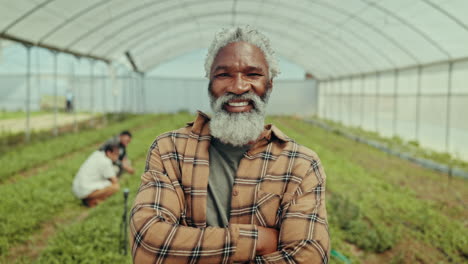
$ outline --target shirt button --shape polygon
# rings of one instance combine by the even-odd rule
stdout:
[[[232,192],[233,196],[237,196],[238,194],[238,190],[236,189],[235,188]]]

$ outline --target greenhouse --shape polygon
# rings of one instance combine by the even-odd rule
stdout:
[[[205,61],[217,32],[224,28],[256,29],[268,38],[279,62],[280,74],[271,81],[271,96],[256,94],[266,105],[265,125],[271,123],[287,138],[299,144],[289,155],[288,172],[275,172],[266,161],[257,181],[253,203],[250,224],[279,231],[276,253],[252,255],[245,263],[315,263],[304,248],[315,246],[322,257],[322,263],[400,263],[464,263],[468,261],[467,221],[468,177],[468,122],[464,114],[468,105],[468,0],[416,0],[302,0],[292,1],[270,0],[143,0],[139,1],[105,0],[72,1],[68,0],[0,0],[0,194],[0,263],[139,263],[141,252],[151,252],[157,263],[236,263],[243,247],[236,223],[237,191],[250,195],[249,184],[236,170],[255,157],[240,153],[228,193],[228,229],[234,246],[221,261],[203,248],[212,242],[204,235],[211,227],[206,221],[201,225],[195,221],[199,211],[210,210],[205,204],[180,215],[156,202],[152,205],[156,221],[179,224],[202,231],[195,249],[177,248],[182,231],[163,237],[164,249],[147,242],[146,233],[134,242],[135,218],[146,174],[153,170],[154,148],[163,152],[165,134],[200,118],[199,110],[216,119],[213,89],[220,81],[205,70]],[[286,209],[297,204],[303,189],[288,194],[289,181],[306,176],[294,175],[303,146],[317,154],[326,174],[326,211],[323,221],[330,240],[329,247],[315,239],[323,223],[319,212],[310,217],[319,218],[307,233],[312,235],[293,248],[286,233],[297,233],[281,226],[291,221]],[[71,186],[91,154],[113,152],[108,138],[128,131],[132,143],[124,143],[125,172],[118,177],[118,192],[93,207],[75,197]],[[190,189],[182,179],[188,168],[180,169],[180,182],[174,183],[167,166],[167,182],[154,181],[150,185],[179,190],[192,200],[197,195],[210,198],[212,194]],[[171,136],[175,152],[160,157],[195,167],[209,165],[197,160],[198,150],[185,157],[176,150],[178,132]],[[268,49],[255,44],[253,39],[245,41],[260,51],[271,76],[272,63]],[[262,204],[276,204],[272,225]],[[273,148],[265,150],[263,160],[280,161]],[[265,187],[285,180],[283,191]],[[218,162],[210,147],[209,159]],[[219,135],[214,132],[208,137],[212,142]],[[220,48],[215,61],[230,43]],[[239,138],[248,133],[239,128]]]

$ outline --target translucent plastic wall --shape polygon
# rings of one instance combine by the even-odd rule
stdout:
[[[0,110],[14,111],[19,110],[26,110],[27,106],[33,111],[40,110],[41,106],[45,99],[53,97],[59,97],[59,109],[63,109],[65,96],[70,92],[74,94],[75,105],[80,109],[100,112],[105,110],[109,103],[105,104],[105,99],[111,95],[113,85],[119,72],[126,72],[120,68],[112,67],[100,61],[83,58],[80,59],[69,54],[54,52],[41,48],[33,47],[27,47],[10,42],[4,42],[4,47],[0,56]],[[89,90],[84,93],[84,89]],[[99,102],[94,105],[94,101]]]
[[[174,112],[185,110],[193,113],[199,110],[210,112],[209,101],[207,90],[208,81],[202,77],[194,79],[145,77],[132,71],[122,65],[110,65],[103,62],[85,58],[79,58],[63,53],[55,53],[42,48],[33,47],[29,48],[10,42],[3,42],[4,48],[0,58],[0,110],[14,111],[19,110],[25,111],[29,105],[29,110],[36,111],[40,110],[45,98],[59,97],[57,108],[61,110],[65,107],[65,98],[68,92],[73,94],[74,108],[79,112],[133,112],[137,113],[148,112],[154,113],[165,112]],[[312,80],[275,80],[273,90],[267,110],[268,114],[289,114],[305,116],[309,116],[317,113],[317,94],[316,83]]]
[[[30,110],[35,111],[40,110],[42,98],[55,95],[55,83],[57,83],[57,96],[65,97],[66,93],[72,91],[74,98],[75,109],[80,112],[123,112],[146,113],[175,112],[183,110],[194,113],[198,110],[210,112],[209,99],[207,89],[209,82],[205,79],[161,78],[150,77],[144,78],[138,74],[126,72],[119,76],[105,75],[94,75],[93,77],[80,75],[59,75],[55,76],[50,74],[31,74]],[[311,80],[280,80],[274,82],[274,86],[267,109],[267,114],[310,116],[316,114],[318,101],[316,83]],[[27,75],[0,75],[0,109],[13,111],[26,109],[27,99],[26,85],[27,81]],[[58,108],[64,108],[60,104]]]
[[[422,145],[438,151],[448,152],[464,159],[468,159],[468,124],[466,114],[468,110],[468,61],[458,61],[458,62],[439,64],[429,66],[384,72],[351,77],[335,80],[321,82],[319,90],[319,115],[324,118],[339,122],[349,126],[353,126],[376,132],[387,137],[398,136],[406,140],[416,140]]]
[[[133,112],[138,113],[144,111],[144,104],[139,102],[144,101],[143,81],[139,75],[133,74],[128,74],[128,76],[118,76],[114,77],[107,75],[96,75],[92,77],[88,76],[62,75],[55,76],[48,74],[32,74],[29,103],[31,112],[41,110],[41,104],[43,104],[44,98],[57,96],[59,104],[57,108],[64,109],[64,99],[68,93],[72,92],[75,111],[81,112],[89,112],[93,113],[108,112]],[[0,110],[15,111],[25,111],[28,103],[27,89],[27,79],[26,75],[0,75]],[[57,89],[55,92],[55,85],[57,85]]]

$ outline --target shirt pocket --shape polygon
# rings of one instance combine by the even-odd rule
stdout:
[[[259,189],[257,197],[257,200],[254,205],[254,224],[265,227],[272,228],[278,228],[280,210],[279,212],[280,204],[282,199],[282,195],[277,194],[263,191]]]

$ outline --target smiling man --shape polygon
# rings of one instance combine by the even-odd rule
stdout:
[[[264,125],[265,108],[273,87],[273,79],[279,72],[275,56],[268,39],[261,33],[249,27],[221,30],[216,36],[208,52],[205,67],[210,83],[208,88],[213,114],[212,119],[201,112],[194,122],[185,127],[159,136],[150,148],[140,188],[135,200],[131,216],[131,244],[134,263],[327,263],[330,249],[325,204],[325,174],[319,159],[313,151],[298,144],[272,125]]]

